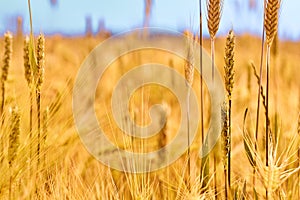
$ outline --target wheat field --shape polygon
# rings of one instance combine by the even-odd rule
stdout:
[[[152,172],[137,173],[123,172],[107,167],[96,159],[83,144],[79,135],[73,118],[72,97],[77,74],[82,64],[91,51],[108,38],[103,36],[79,36],[69,37],[58,35],[13,35],[8,32],[0,39],[1,71],[1,87],[0,174],[0,199],[173,199],[300,199],[300,84],[299,75],[300,43],[281,40],[276,35],[278,22],[277,9],[280,1],[268,0],[266,9],[265,26],[266,35],[263,55],[261,55],[261,47],[262,38],[251,35],[235,35],[233,30],[226,35],[217,35],[222,1],[213,1],[207,6],[210,38],[204,38],[202,42],[200,36],[186,33],[193,43],[202,44],[205,53],[210,56],[222,78],[226,94],[225,101],[219,112],[222,117],[222,131],[217,143],[207,157],[199,158],[198,153],[203,141],[203,130],[207,131],[212,117],[208,109],[201,110],[202,121],[193,121],[193,116],[187,120],[199,125],[194,141],[190,140],[190,133],[187,129],[187,140],[189,147],[181,157],[166,167]],[[114,122],[111,105],[112,91],[120,78],[135,67],[150,62],[160,63],[176,70],[186,81],[196,93],[197,102],[203,102],[203,107],[207,108],[211,105],[208,89],[204,83],[201,87],[201,78],[198,72],[193,70],[193,62],[178,57],[169,52],[147,49],[124,54],[111,63],[99,82],[96,90],[94,106],[99,123],[103,128],[107,137],[119,148],[138,153],[147,153],[161,148],[172,141],[180,124],[183,114],[175,94],[167,88],[156,85],[146,85],[136,90],[130,98],[129,112],[133,121],[142,127],[150,123],[149,108],[155,104],[162,104],[167,111],[166,121],[158,134],[146,139],[134,138],[123,133]],[[175,50],[179,39],[170,35],[161,35],[156,39],[162,41],[173,37]],[[257,118],[258,96],[260,99],[259,118]],[[261,56],[263,58],[261,76],[260,71]]]

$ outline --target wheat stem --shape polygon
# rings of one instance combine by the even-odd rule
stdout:
[[[266,167],[270,166],[269,165],[269,136],[270,138],[269,129],[269,122],[268,118],[269,114],[269,101],[270,73],[270,52],[273,41],[278,29],[278,20],[279,16],[280,0],[266,0],[265,3],[264,28],[266,32],[267,53],[267,60],[266,67],[267,73],[266,94],[266,131],[265,135],[266,139]],[[266,199],[268,199],[268,189],[266,189]]]
[[[258,137],[259,137],[258,133],[259,123],[260,105],[260,97],[262,86],[262,79],[263,65],[264,53],[264,49],[265,35],[264,22],[263,25],[263,29],[261,39],[262,37],[261,44],[261,48],[260,63],[259,82],[258,95],[257,106],[256,115],[256,119],[255,138],[254,144],[255,148],[255,152],[257,152],[258,148]],[[254,158],[253,169],[253,186],[255,189],[256,185],[256,158]],[[265,11],[266,3],[264,0],[264,14],[265,16]],[[255,194],[252,195],[255,196]]]
[[[226,40],[225,57],[224,56],[225,64],[224,68],[225,70],[225,84],[227,92],[228,102],[228,138],[229,142],[228,155],[227,157],[228,161],[227,160],[228,166],[228,186],[230,191],[231,189],[231,120],[232,100],[232,95],[234,80],[234,69],[233,71],[234,65],[234,55],[235,39],[233,31],[231,30],[228,35]]]
[[[37,155],[38,157],[37,166],[39,166],[40,158],[40,149],[41,125],[41,87],[43,82],[44,70],[44,46],[45,40],[43,35],[41,33],[39,37],[38,36],[37,49],[37,77],[35,77],[36,85],[36,99],[37,109],[38,129],[38,136]]]
[[[223,1],[221,0],[208,0],[207,3],[207,20],[208,30],[210,35],[211,41],[211,50],[212,64],[211,68],[212,72],[212,78],[213,86],[214,88],[215,71],[214,67],[215,63],[215,39],[217,32],[218,31],[221,17]],[[209,158],[208,155],[206,159],[205,157],[205,163],[208,164],[209,162]],[[204,171],[208,171],[208,175],[209,173],[209,166],[205,166],[207,169]],[[217,177],[217,172],[215,170],[215,181]],[[213,159],[214,159],[218,156],[214,154]],[[208,182],[205,179],[204,183]],[[217,189],[216,185],[215,184],[215,189]],[[214,162],[212,163],[216,164],[218,163]],[[214,166],[214,170],[216,167],[217,166]],[[214,192],[218,193],[217,191]],[[215,152],[212,153],[215,154]]]
[[[228,116],[228,110],[226,101],[225,100],[221,108],[222,127],[222,137],[223,157],[224,171],[225,189],[225,199],[227,200],[229,195],[227,194],[229,193],[228,186],[228,160],[229,146],[229,135]]]
[[[188,188],[190,192],[190,184],[191,170],[190,151],[190,101],[190,91],[193,83],[194,75],[194,57],[193,53],[194,49],[194,39],[193,35],[188,35],[188,43],[187,56],[187,60],[185,64],[185,75],[187,90],[186,103],[187,101],[187,110],[186,114],[187,120],[187,142],[188,148],[187,153],[188,159],[187,157],[188,169]]]

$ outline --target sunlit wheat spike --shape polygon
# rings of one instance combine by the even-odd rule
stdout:
[[[40,34],[38,38],[37,45],[37,75],[36,80],[35,80],[37,85],[37,89],[41,90],[40,89],[42,85],[44,77],[44,73],[45,57],[45,39],[43,34]]]
[[[26,37],[24,41],[24,53],[23,57],[24,59],[24,63],[25,77],[29,88],[30,86],[31,88],[32,80],[32,72],[30,64],[30,60],[29,49],[30,41],[29,37]]]
[[[4,54],[2,70],[1,81],[2,99],[0,110],[1,115],[2,114],[4,109],[5,99],[5,82],[7,81],[8,73],[9,68],[11,64],[12,54],[12,42],[13,38],[11,33],[10,32],[6,32],[4,36]],[[4,121],[2,119],[2,125]]]
[[[40,34],[38,38],[37,47],[37,71],[35,79],[36,87],[36,97],[37,111],[38,127],[38,131],[37,140],[38,138],[37,152],[38,158],[37,167],[39,166],[40,158],[40,149],[41,125],[41,88],[43,81],[44,75],[45,55],[45,39],[43,34]]]
[[[270,46],[271,46],[278,29],[279,10],[280,8],[281,0],[265,0],[266,2],[265,10],[264,25],[266,33],[266,41],[269,47]]]
[[[185,63],[185,78],[188,84],[191,85],[193,84],[194,74],[194,48],[194,43],[193,36],[188,36],[187,41],[188,39],[187,56],[187,61]]]
[[[233,89],[234,79],[234,69],[233,71],[234,63],[234,53],[235,41],[235,37],[233,31],[231,30],[228,35],[226,40],[225,55],[224,59],[225,61],[225,67],[224,65],[225,73],[225,84],[229,99],[231,98],[232,91]]]
[[[218,31],[221,17],[223,2],[223,0],[208,0],[207,3],[207,20],[209,33],[211,38],[215,38],[217,31]]]
[[[11,64],[12,52],[12,42],[13,38],[11,33],[10,32],[6,32],[4,36],[4,49],[5,47],[4,54],[3,62],[2,73],[2,79],[1,77],[2,82],[5,82],[7,79],[8,74],[8,70]]]
[[[10,167],[11,167],[17,155],[17,153],[19,145],[20,126],[20,115],[17,107],[15,107],[11,109],[10,126],[9,142],[8,155],[8,162]]]

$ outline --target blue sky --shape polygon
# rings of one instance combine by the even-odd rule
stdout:
[[[85,27],[85,17],[90,16],[93,23],[93,30],[96,31],[100,20],[104,21],[106,27],[114,32],[121,32],[142,26],[144,17],[144,0],[57,0],[58,4],[55,6],[50,5],[50,0],[31,0],[33,15],[33,23],[35,32],[55,33],[57,32],[67,34],[80,34],[84,33]],[[196,32],[198,29],[198,0],[153,0],[154,2],[150,24],[152,26],[167,28],[177,30],[181,30],[187,28],[193,28]],[[262,5],[258,5],[256,10],[248,10],[248,0],[224,0],[223,16],[221,21],[219,34],[224,34],[232,27],[238,33],[251,32],[249,33],[259,34],[262,28]],[[282,0],[282,7],[280,17],[279,37],[287,39],[300,40],[300,1],[296,0]],[[29,29],[29,20],[27,4],[27,0],[0,0],[0,34],[9,29],[13,29],[14,19],[15,15],[20,15],[24,17],[24,28],[27,33]],[[207,36],[206,22],[203,28]],[[264,2],[261,0],[255,0],[258,2]],[[204,5],[206,0],[202,0]],[[205,12],[204,14],[204,23],[205,21]]]

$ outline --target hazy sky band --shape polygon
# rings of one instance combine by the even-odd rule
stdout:
[[[83,34],[85,31],[85,20],[88,15],[92,20],[93,31],[97,32],[99,21],[103,19],[106,27],[114,32],[121,32],[142,26],[144,18],[144,0],[87,0],[83,1],[75,0],[58,0],[57,6],[51,6],[50,0],[31,0],[33,13],[33,23],[34,29],[37,33],[41,31],[49,34],[58,32],[71,35],[76,34]],[[182,30],[189,28],[197,32],[199,20],[198,0],[194,1],[188,0],[154,0],[154,3],[151,17],[150,26],[168,28],[178,30]],[[221,22],[219,34],[224,35],[229,29],[233,27],[236,33],[243,33],[248,32],[254,34],[259,35],[262,29],[263,5],[257,5],[256,9],[250,10],[248,0],[225,0],[224,5],[223,16]],[[300,16],[299,10],[300,6],[300,1],[294,0],[283,0],[280,18],[279,37],[286,39],[300,40],[300,24],[299,20]],[[27,0],[0,0],[0,32],[2,33],[8,30],[14,30],[14,20],[15,16],[19,15],[24,17],[24,28],[25,32],[29,32],[29,20],[27,4]],[[206,23],[204,19],[204,34],[208,35]],[[203,0],[203,5],[205,4],[205,0]],[[257,0],[258,3],[263,1]]]

